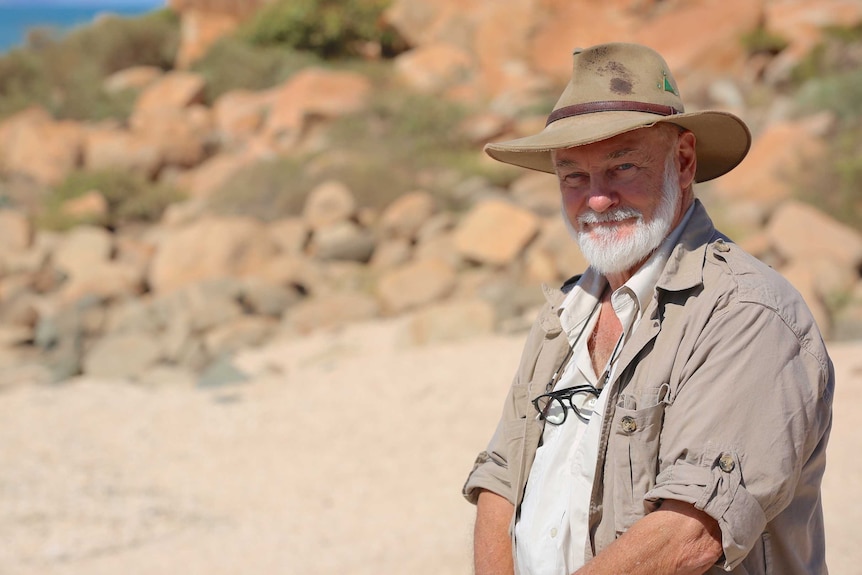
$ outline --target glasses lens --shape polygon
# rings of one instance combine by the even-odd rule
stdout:
[[[575,392],[571,397],[571,405],[574,410],[582,419],[589,420],[593,413],[595,408],[596,400],[595,394],[588,390]]]
[[[546,421],[552,424],[557,425],[561,424],[565,418],[565,408],[560,400],[558,399],[547,396],[543,396],[537,401],[537,405],[539,412]]]

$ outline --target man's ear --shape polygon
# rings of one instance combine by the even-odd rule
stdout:
[[[679,164],[679,182],[681,191],[689,188],[694,182],[697,167],[696,144],[696,138],[693,132],[686,130],[680,134],[677,145],[677,157]]]

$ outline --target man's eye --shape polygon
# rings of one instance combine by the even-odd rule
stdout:
[[[563,179],[564,182],[569,185],[574,185],[583,182],[586,177],[585,174],[579,173],[572,173],[564,176]]]
[[[617,165],[617,170],[622,171],[628,170],[634,168],[634,164],[630,163],[625,163],[618,166]]]

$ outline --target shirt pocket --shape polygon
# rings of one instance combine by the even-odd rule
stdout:
[[[667,385],[651,389],[636,395],[621,393],[611,424],[611,445],[613,461],[614,503],[615,528],[618,534],[624,532],[645,515],[644,495],[655,486],[655,481],[658,470],[658,457],[661,433],[666,403]]]

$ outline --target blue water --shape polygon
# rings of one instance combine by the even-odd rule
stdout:
[[[48,27],[63,32],[67,32],[75,27],[88,24],[101,14],[110,13],[122,16],[136,16],[157,9],[152,0],[142,0],[141,4],[130,4],[119,6],[115,3],[100,4],[95,1],[86,6],[24,6],[18,5],[8,6],[0,4],[0,54],[16,47],[21,46],[25,43],[27,30],[34,27]]]

